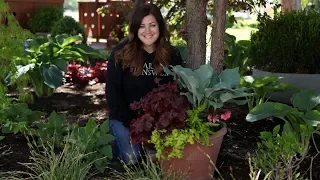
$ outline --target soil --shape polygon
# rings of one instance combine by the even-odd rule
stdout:
[[[277,120],[265,120],[252,123],[245,121],[245,117],[248,112],[247,106],[239,106],[231,105],[227,107],[232,111],[232,117],[227,121],[228,131],[224,138],[216,166],[219,171],[221,176],[216,171],[215,176],[218,178],[244,180],[250,179],[249,176],[248,153],[254,154],[256,149],[259,135],[261,131],[269,131],[273,129],[273,127],[281,122]],[[75,122],[84,125],[89,117],[94,117],[99,123],[107,118],[107,107],[104,92],[105,83],[98,83],[82,89],[67,85],[63,85],[57,89],[52,97],[37,99],[34,104],[29,105],[32,110],[38,110],[49,114],[53,111],[60,113],[65,113],[69,122]],[[16,170],[26,170],[26,168],[18,163],[23,163],[30,162],[29,157],[30,154],[26,139],[21,135],[10,135],[0,142],[0,172]],[[314,179],[320,179],[320,156],[313,161],[313,175]],[[307,170],[310,164],[306,163],[301,165],[303,169]],[[9,154],[1,155],[5,150],[8,150]],[[319,139],[317,139],[318,145],[319,143]],[[314,152],[312,148],[310,152]]]

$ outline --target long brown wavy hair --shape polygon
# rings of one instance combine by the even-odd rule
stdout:
[[[144,64],[143,53],[143,44],[139,38],[137,32],[140,27],[142,20],[145,16],[152,15],[154,16],[159,26],[159,36],[155,44],[155,52],[156,54],[153,63],[154,68],[157,74],[161,73],[163,70],[162,66],[166,66],[169,64],[170,54],[170,50],[169,33],[167,29],[165,21],[159,9],[156,5],[152,4],[147,4],[136,7],[131,15],[129,25],[129,35],[128,44],[123,48],[119,50],[115,53],[115,60],[117,64],[121,61],[123,69],[128,68],[135,68],[135,71],[132,73],[136,76],[138,76],[142,73]]]

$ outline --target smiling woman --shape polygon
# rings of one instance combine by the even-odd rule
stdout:
[[[155,48],[155,43],[159,36],[159,26],[154,16],[152,15],[148,15],[143,18],[139,29],[138,32],[138,36],[141,41],[143,44],[143,48],[149,53],[150,53],[154,52]]]
[[[115,137],[114,150],[114,156],[120,158],[126,163],[130,163],[130,159],[134,163],[138,162],[139,157],[134,156],[139,154],[141,144],[131,144],[130,135],[130,124],[132,119],[136,119],[139,115],[138,112],[130,109],[130,104],[136,101],[138,101],[154,88],[158,87],[159,84],[164,84],[171,81],[172,77],[163,72],[163,66],[176,65],[182,65],[182,59],[179,50],[170,45],[169,38],[169,34],[163,17],[158,7],[153,4],[145,4],[135,8],[131,14],[129,25],[129,38],[118,45],[112,52],[108,64],[106,88],[106,94],[109,110],[110,128],[112,133]],[[153,151],[147,150],[150,154],[156,154]]]

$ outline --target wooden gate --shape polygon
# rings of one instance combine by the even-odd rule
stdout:
[[[120,26],[127,18],[128,12],[122,10],[133,6],[132,1],[124,0],[119,0],[115,1],[105,0],[105,2],[99,2],[96,0],[96,2],[79,2],[79,21],[85,28],[86,34],[90,36],[97,39],[97,42],[99,42],[99,39],[107,39],[109,34],[113,30],[118,31],[120,30]],[[101,15],[97,13],[97,9],[104,6],[108,7],[108,11],[105,15]]]

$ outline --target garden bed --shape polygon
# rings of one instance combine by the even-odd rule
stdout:
[[[216,165],[221,174],[224,179],[232,179],[232,175],[236,179],[245,180],[249,179],[249,169],[247,155],[248,152],[254,154],[257,144],[259,133],[266,130],[270,131],[277,124],[282,121],[273,120],[259,121],[254,123],[246,122],[245,117],[248,111],[246,106],[237,106],[233,105],[229,107],[232,112],[231,118],[226,122],[228,126],[228,131],[224,139]],[[30,106],[31,109],[45,112],[49,114],[53,111],[60,113],[65,113],[69,122],[76,122],[81,124],[86,122],[89,117],[95,117],[99,123],[100,122],[107,118],[107,107],[104,95],[104,90],[105,84],[98,83],[83,89],[78,89],[72,86],[64,85],[58,88],[52,97],[35,100],[35,103]],[[4,140],[0,141],[0,147],[7,146],[3,149],[0,149],[0,154],[6,149],[10,148],[11,154],[5,156],[0,158],[0,172],[12,170],[25,170],[22,165],[19,165],[18,162],[29,162],[29,152],[27,142],[22,135],[16,136],[7,136]],[[320,156],[314,160],[313,169],[313,175],[316,180],[320,177]],[[307,169],[310,164],[302,164],[303,169]],[[219,177],[219,173],[215,173],[215,177]],[[99,174],[100,177],[109,176]]]

